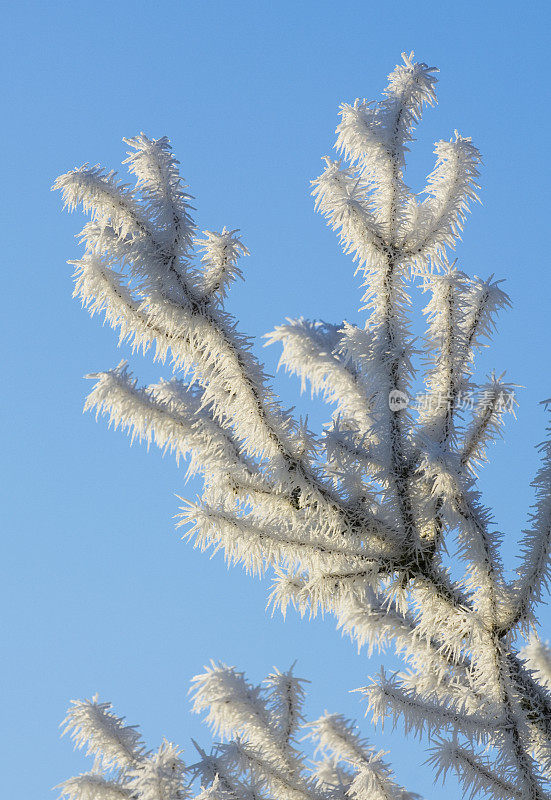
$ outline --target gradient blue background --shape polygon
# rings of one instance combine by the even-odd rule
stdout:
[[[356,311],[359,294],[350,261],[340,254],[334,235],[314,213],[308,182],[320,172],[320,156],[331,151],[339,101],[377,97],[401,51],[414,49],[418,58],[440,67],[439,107],[426,113],[410,163],[409,181],[418,188],[432,164],[432,141],[459,132],[473,136],[484,155],[482,206],[475,209],[457,254],[466,272],[504,276],[515,308],[503,316],[493,350],[482,357],[484,368],[508,369],[509,378],[523,385],[517,422],[509,422],[506,441],[493,448],[494,462],[482,479],[488,503],[495,506],[510,564],[532,495],[529,484],[538,463],[534,445],[543,438],[545,415],[537,402],[551,395],[549,314],[551,289],[548,261],[549,10],[545,2],[301,2],[131,2],[23,2],[4,7],[1,48],[4,74],[2,184],[3,462],[2,632],[3,796],[48,798],[51,786],[88,766],[57,735],[68,700],[99,692],[142,728],[152,746],[164,735],[188,747],[191,734],[206,744],[210,737],[188,713],[188,681],[212,657],[237,665],[259,680],[275,664],[283,668],[298,657],[297,672],[312,680],[308,712],[317,716],[325,707],[361,717],[363,708],[348,690],[364,683],[381,660],[360,655],[336,632],[332,621],[302,622],[291,612],[286,623],[264,612],[267,586],[194,551],[174,533],[175,491],[195,495],[171,460],[137,446],[81,413],[87,385],[80,376],[118,363],[113,332],[87,317],[71,298],[70,270],[64,262],[80,253],[73,238],[83,219],[61,213],[59,196],[48,191],[56,175],[89,160],[117,168],[126,151],[120,139],[144,129],[150,136],[169,135],[197,201],[200,228],[240,227],[252,254],[246,263],[246,282],[234,287],[229,304],[248,332],[259,336],[289,315],[361,321]],[[375,743],[392,746],[392,759],[400,778],[431,799],[438,796],[420,748],[395,736],[372,732],[366,719],[364,729]],[[156,378],[164,369],[135,356],[130,362],[144,379]],[[297,385],[279,375],[276,382],[287,402],[295,403]],[[319,405],[307,403],[314,427],[323,420]],[[262,353],[273,371],[279,354],[273,348]]]

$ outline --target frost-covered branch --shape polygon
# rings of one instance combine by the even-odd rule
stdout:
[[[99,373],[86,405],[147,444],[153,442],[205,478],[200,502],[185,504],[180,520],[198,548],[218,551],[253,574],[274,574],[271,602],[285,613],[291,605],[303,614],[333,613],[340,629],[360,647],[381,649],[392,643],[409,670],[369,690],[376,717],[388,712],[433,739],[446,727],[454,743],[432,760],[443,776],[452,765],[469,792],[541,800],[549,789],[551,766],[551,702],[547,650],[534,642],[523,650],[548,586],[551,549],[551,449],[548,441],[542,445],[543,464],[535,480],[536,501],[515,582],[508,583],[501,553],[501,534],[478,489],[477,473],[508,412],[515,412],[515,385],[495,376],[479,381],[474,358],[494,332],[498,313],[510,303],[498,280],[470,277],[448,260],[479,191],[480,154],[470,139],[459,135],[436,144],[437,162],[420,200],[406,182],[406,156],[424,108],[435,104],[435,70],[404,53],[378,103],[360,99],[341,106],[336,145],[338,159],[326,157],[322,175],[313,182],[315,204],[356,262],[362,281],[362,323],[289,320],[268,335],[268,343],[282,345],[281,365],[332,407],[324,429],[315,434],[280,403],[252,344],[223,305],[247,250],[236,230],[207,231],[198,240],[188,193],[167,139],[131,138],[128,164],[136,185],[122,184],[112,172],[84,165],[55,181],[70,211],[78,206],[91,216],[80,235],[85,254],[75,264],[75,294],[92,315],[101,312],[122,340],[172,366],[177,376],[140,389],[125,367]],[[313,790],[294,760],[293,731],[300,720],[300,692],[290,675],[271,676],[270,695],[253,704],[261,717],[234,731],[236,738],[203,759],[201,770],[211,776],[201,798],[262,800],[269,793],[301,799],[331,790],[333,798],[398,797],[384,765],[372,755],[343,757],[348,728],[339,722],[343,763],[322,762]],[[418,287],[430,296],[425,312],[428,331],[420,348],[412,337],[411,293]],[[84,777],[71,785],[93,797],[95,778]],[[103,788],[106,797],[127,796],[116,782]],[[236,765],[255,778],[245,786]],[[422,380],[419,403],[409,399]],[[271,702],[278,712],[266,729]],[[445,565],[454,551],[453,571]]]
[[[303,713],[305,697],[302,679],[296,677],[291,669],[283,673],[276,670],[259,685],[253,685],[236,668],[214,663],[192,681],[193,711],[203,715],[214,735],[221,738],[208,752],[195,744],[200,759],[185,766],[180,748],[164,740],[157,751],[146,751],[134,726],[126,725],[124,719],[115,715],[110,704],[94,700],[74,702],[68,713],[66,728],[77,746],[96,758],[93,771],[68,779],[60,785],[61,796],[69,800],[199,800],[343,800],[347,796],[365,800],[417,800],[418,796],[408,792],[396,782],[390,768],[382,759],[383,754],[375,751],[361,738],[355,724],[339,715],[326,715],[312,723],[305,722]],[[311,752],[305,751],[300,742],[311,739],[321,760],[311,763]]]
[[[518,578],[515,585],[515,606],[509,622],[510,626],[519,622],[533,624],[536,604],[541,602],[543,593],[549,586],[551,571],[551,438],[539,445],[542,456],[542,465],[533,483],[536,493],[536,504],[531,517],[532,527],[526,531],[522,543],[522,560],[518,570]],[[547,432],[551,434],[551,425]]]

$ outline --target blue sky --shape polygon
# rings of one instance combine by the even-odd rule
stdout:
[[[60,197],[48,191],[56,175],[86,161],[117,168],[126,152],[121,139],[143,130],[151,136],[169,135],[196,200],[199,228],[239,227],[252,253],[246,264],[246,282],[235,287],[229,304],[248,333],[260,335],[288,316],[360,321],[359,294],[350,261],[340,254],[334,235],[314,213],[308,182],[320,172],[320,157],[331,151],[339,102],[360,97],[376,98],[403,49],[440,68],[439,107],[427,112],[410,159],[410,182],[417,188],[432,165],[432,142],[458,131],[472,136],[484,155],[482,206],[475,207],[457,255],[465,272],[504,277],[515,307],[503,316],[494,348],[482,358],[484,369],[495,367],[523,386],[517,420],[509,422],[506,441],[493,448],[494,462],[481,481],[505,536],[505,555],[512,561],[531,497],[529,483],[538,463],[534,445],[542,439],[545,417],[537,402],[551,395],[549,311],[551,292],[546,241],[549,128],[548,82],[549,12],[546,2],[325,2],[191,2],[22,2],[4,7],[1,48],[5,78],[2,179],[4,384],[2,417],[4,537],[1,588],[3,596],[1,677],[5,767],[2,785],[6,797],[49,798],[51,786],[86,767],[57,730],[69,700],[99,692],[142,728],[153,745],[164,735],[187,747],[190,736],[209,742],[197,719],[188,716],[188,681],[212,657],[237,665],[259,680],[274,664],[284,668],[297,657],[297,671],[312,681],[309,711],[318,715],[325,707],[362,717],[357,697],[347,693],[378,668],[379,659],[360,655],[334,631],[332,622],[271,618],[264,610],[267,586],[192,550],[174,532],[175,492],[196,493],[169,459],[136,446],[81,413],[86,389],[83,374],[115,365],[122,356],[111,331],[90,320],[71,298],[70,270],[65,261],[78,255],[74,236],[83,220],[60,213]],[[437,797],[418,747],[405,746],[399,737],[372,733],[366,720],[363,727],[374,742],[390,746],[397,773],[413,789]],[[131,364],[143,379],[156,378],[163,370],[136,356]],[[297,402],[297,385],[278,375],[277,384],[287,403]],[[270,369],[275,369],[277,350],[263,351]],[[319,426],[323,419],[318,406],[310,420]]]

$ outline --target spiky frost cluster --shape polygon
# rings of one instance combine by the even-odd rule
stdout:
[[[424,107],[435,102],[435,70],[404,55],[378,104],[361,100],[342,106],[336,146],[342,160],[327,159],[323,173],[313,184],[317,207],[338,233],[344,250],[354,256],[363,281],[364,326],[291,319],[267,337],[282,344],[281,363],[333,407],[324,433],[316,436],[279,404],[250,345],[222,304],[245,248],[235,231],[209,232],[196,241],[189,202],[167,139],[131,138],[128,164],[137,181],[132,189],[97,167],[73,170],[55,182],[70,209],[80,204],[92,217],[81,233],[86,252],[76,263],[76,294],[92,314],[101,311],[123,339],[173,366],[182,375],[141,389],[124,365],[98,375],[86,405],[135,436],[189,458],[188,472],[204,474],[204,492],[198,504],[185,503],[180,522],[201,549],[223,550],[228,561],[259,575],[270,569],[275,578],[271,601],[284,611],[291,604],[303,613],[332,612],[343,632],[372,649],[393,641],[409,670],[391,678],[382,675],[364,689],[374,719],[403,718],[407,730],[427,733],[435,746],[431,758],[440,773],[453,766],[468,788],[502,797],[543,798],[551,775],[551,700],[541,666],[531,667],[537,640],[522,654],[549,577],[551,530],[551,442],[542,444],[544,462],[536,479],[537,503],[523,541],[516,579],[507,582],[500,556],[500,535],[477,490],[476,471],[485,460],[486,445],[499,433],[503,419],[502,396],[515,388],[493,375],[485,382],[475,382],[474,357],[494,329],[497,312],[509,303],[498,281],[470,277],[448,263],[446,252],[457,241],[471,203],[477,198],[479,154],[470,139],[458,135],[435,146],[436,164],[421,195],[411,192],[404,179],[405,157]],[[427,295],[427,335],[420,351],[415,347],[409,329],[410,283],[413,276]],[[407,396],[422,379],[428,401],[421,409],[391,407],[388,397],[397,392]],[[443,557],[455,547],[464,576],[455,580]],[[465,415],[461,398],[473,391],[481,400]]]
[[[258,687],[249,683],[244,674],[231,667],[215,664],[192,680],[193,711],[206,714],[205,719],[215,736],[223,738],[208,753],[194,743],[200,759],[186,768],[179,749],[165,740],[157,751],[147,751],[135,727],[126,725],[124,719],[115,715],[110,704],[93,699],[73,702],[65,721],[65,732],[69,732],[75,746],[94,758],[94,769],[65,781],[59,788],[66,800],[265,800],[417,800],[418,796],[408,792],[396,783],[382,753],[374,750],[362,739],[355,724],[340,715],[326,713],[313,723],[305,723],[303,715],[304,696],[303,681],[294,675],[292,669],[284,673],[275,670]],[[312,762],[298,743],[311,738],[318,758]]]

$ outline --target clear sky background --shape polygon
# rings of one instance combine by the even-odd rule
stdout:
[[[174,493],[196,494],[170,459],[135,445],[82,413],[86,373],[114,366],[127,352],[116,352],[113,332],[88,318],[72,299],[69,260],[80,253],[73,238],[84,220],[61,212],[60,197],[48,190],[57,175],[86,161],[117,168],[126,152],[121,139],[143,130],[151,136],[169,135],[195,197],[199,228],[240,228],[252,254],[246,262],[246,282],[234,287],[229,305],[249,333],[260,336],[288,316],[360,321],[358,288],[349,259],[341,255],[334,235],[314,213],[308,182],[321,171],[320,157],[332,150],[339,102],[359,97],[377,98],[402,50],[414,50],[419,59],[440,67],[439,106],[427,112],[410,159],[410,183],[418,189],[432,165],[432,142],[458,131],[472,136],[484,155],[482,205],[475,208],[458,251],[461,267],[469,273],[504,276],[515,307],[502,317],[494,349],[483,356],[483,368],[507,369],[509,378],[523,385],[517,421],[509,421],[506,440],[492,449],[495,461],[482,478],[488,504],[494,505],[511,565],[532,495],[529,484],[538,464],[534,445],[542,439],[546,416],[537,402],[551,395],[549,314],[551,293],[547,237],[549,168],[549,5],[543,2],[359,2],[169,1],[21,2],[4,6],[1,50],[4,76],[1,215],[3,247],[2,311],[4,382],[2,402],[3,498],[1,677],[3,796],[28,800],[51,797],[51,786],[89,766],[58,733],[68,700],[98,692],[141,727],[152,746],[164,735],[188,748],[190,735],[207,745],[210,736],[189,713],[188,682],[212,657],[238,665],[257,681],[275,665],[285,669],[296,657],[298,673],[312,680],[308,711],[317,716],[326,708],[362,718],[363,709],[349,689],[364,684],[381,659],[360,654],[334,630],[333,622],[272,619],[264,610],[268,585],[226,569],[220,556],[211,561],[179,540],[171,519],[179,507]],[[419,747],[371,730],[366,719],[364,729],[373,742],[390,747],[399,778],[431,799],[438,796]],[[154,379],[167,370],[131,356],[132,367],[143,379]],[[287,403],[297,403],[297,384],[279,375],[276,382]],[[307,404],[314,427],[324,421],[320,406]],[[277,348],[261,352],[275,371]]]

